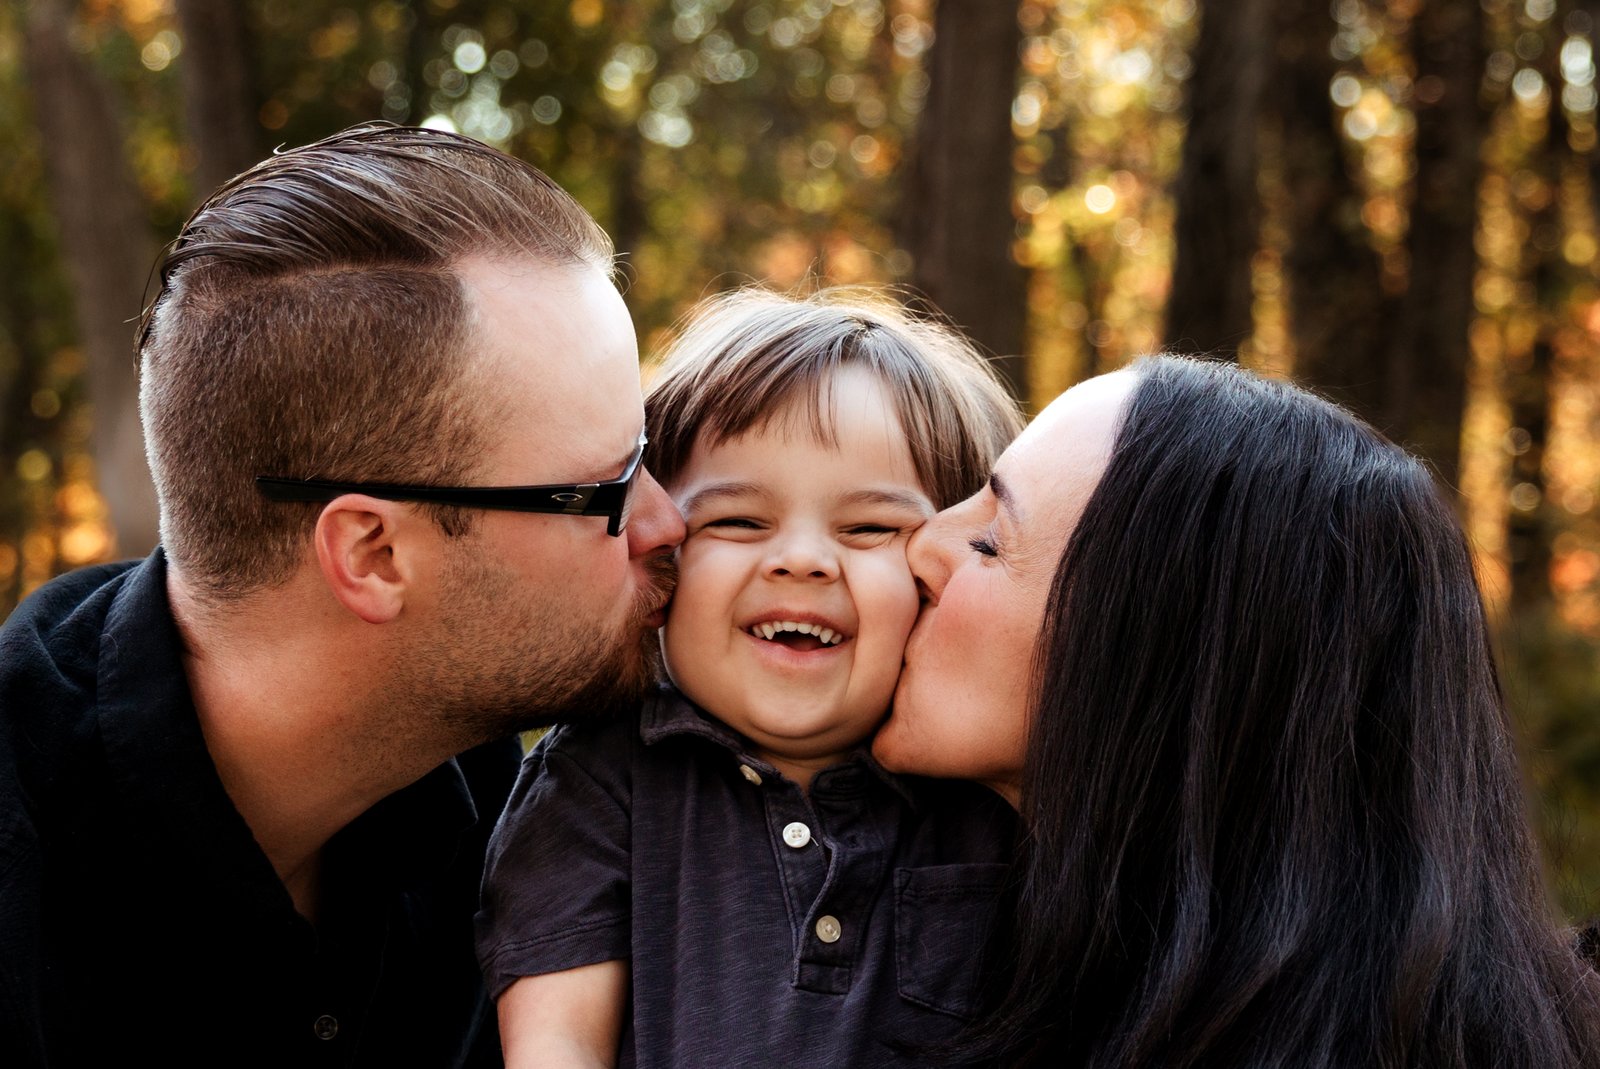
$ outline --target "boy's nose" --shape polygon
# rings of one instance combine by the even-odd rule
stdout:
[[[767,566],[767,574],[775,579],[789,577],[825,581],[838,578],[839,570],[837,555],[826,546],[823,539],[805,535],[797,535],[777,540]]]

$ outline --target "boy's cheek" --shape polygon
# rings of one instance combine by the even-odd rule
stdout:
[[[860,666],[884,678],[890,691],[900,672],[908,639],[917,619],[920,603],[914,583],[907,572],[904,576],[884,577],[891,580],[873,592],[874,601],[870,606],[856,603],[864,631],[871,628],[869,642],[860,652],[862,657],[871,659],[872,664]],[[886,703],[889,696],[887,692],[884,696]]]

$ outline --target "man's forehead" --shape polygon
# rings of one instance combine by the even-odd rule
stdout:
[[[537,451],[544,460],[562,469],[561,478],[607,478],[632,453],[643,424],[636,341],[629,313],[607,275],[588,264],[549,264],[536,261],[469,258],[458,266],[474,308],[463,343],[478,355],[488,402],[506,410],[501,428],[507,447]]]
[[[584,366],[609,359],[617,360],[628,374],[637,377],[638,360],[636,338],[629,311],[607,275],[588,264],[550,264],[533,261],[463,260],[458,268],[471,314],[467,326],[469,340],[518,360],[541,359],[555,373],[570,364]]]
[[[586,262],[558,263],[526,256],[473,255],[458,260],[453,266],[469,303],[481,317],[504,313],[514,314],[533,303],[543,315],[561,317],[580,316],[587,306],[607,304],[621,310],[630,335],[632,328],[619,294],[609,276],[597,267]]]

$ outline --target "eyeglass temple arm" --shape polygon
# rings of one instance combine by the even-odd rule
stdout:
[[[258,475],[255,480],[259,492],[270,500],[281,502],[326,502],[347,493],[363,494],[381,499],[550,514],[605,515],[612,511],[613,498],[625,491],[623,486],[612,484],[587,484],[553,487],[443,488],[394,484],[343,483],[325,480],[299,480]]]

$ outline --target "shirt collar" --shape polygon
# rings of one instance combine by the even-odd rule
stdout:
[[[755,753],[748,740],[729,727],[700,709],[673,687],[663,687],[644,702],[640,720],[640,735],[644,745],[653,745],[665,739],[680,736],[701,737],[728,752],[763,776],[779,776],[778,770]],[[883,768],[863,747],[853,752],[834,769],[860,764],[913,807],[918,807],[917,797],[906,779]],[[826,775],[830,770],[824,770],[819,776]]]
[[[755,755],[746,740],[731,728],[706,714],[674,688],[663,687],[644,702],[640,720],[641,739],[648,746],[674,736],[691,735],[704,738],[744,759],[770,770],[771,766]]]
[[[109,607],[101,635],[97,687],[97,718],[109,772],[126,824],[183,864],[209,870],[210,878],[234,885],[236,893],[273,908],[289,905],[289,897],[222,784],[205,744],[181,658],[182,643],[166,592],[167,562],[160,547],[126,574]],[[366,873],[399,881],[448,864],[458,848],[460,835],[477,821],[477,811],[460,768],[452,760],[373,806],[334,837],[330,849],[361,856]]]

